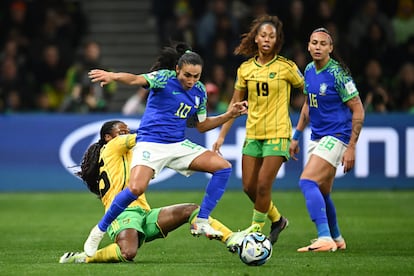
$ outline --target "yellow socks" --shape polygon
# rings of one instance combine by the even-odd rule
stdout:
[[[128,262],[127,260],[123,258],[119,247],[116,243],[113,243],[97,251],[94,256],[86,258],[86,262],[89,263],[109,263],[124,262]]]
[[[271,200],[269,208],[267,215],[268,218],[270,219],[272,223],[275,222],[279,221],[281,217],[281,215],[276,207]]]
[[[223,238],[222,236],[221,240],[224,244],[226,241],[233,233],[228,227],[223,224],[218,220],[211,217],[209,217],[209,222],[213,229],[214,229],[223,233]]]

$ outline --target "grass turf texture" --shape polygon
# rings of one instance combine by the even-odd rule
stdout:
[[[65,251],[80,251],[91,227],[97,222],[103,211],[100,203],[91,193],[0,193],[0,231],[1,235],[0,252],[0,275],[187,275],[191,274],[202,275],[414,275],[414,191],[334,192],[332,196],[336,204],[340,225],[348,246],[348,250],[331,253],[296,253],[297,248],[308,244],[310,239],[315,238],[315,229],[308,217],[304,201],[300,192],[276,192],[273,196],[274,201],[290,222],[289,228],[281,234],[279,241],[274,247],[272,258],[265,265],[258,267],[249,267],[242,263],[237,256],[228,252],[223,244],[217,241],[211,241],[203,237],[195,238],[190,235],[188,223],[169,235],[166,240],[157,240],[144,245],[139,251],[134,263],[110,264],[59,264],[58,259]],[[249,225],[252,212],[252,206],[243,193],[238,191],[227,191],[212,215],[234,229],[244,228]],[[153,191],[146,195],[153,207],[185,202],[201,202],[202,192],[163,192]],[[269,222],[263,230],[266,235],[269,230]],[[106,236],[101,245],[110,243]]]

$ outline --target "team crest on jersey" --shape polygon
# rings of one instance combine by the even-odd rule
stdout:
[[[195,108],[198,108],[200,104],[200,98],[197,96],[195,96]]]
[[[150,152],[146,151],[143,151],[142,156],[143,160],[144,160],[148,161],[150,158],[150,154],[151,156]]]
[[[276,72],[271,72],[269,75],[270,80],[271,79],[275,78],[276,74]]]
[[[326,83],[322,83],[321,85],[320,83],[319,95],[324,96],[326,95],[326,91],[328,86],[327,85]]]

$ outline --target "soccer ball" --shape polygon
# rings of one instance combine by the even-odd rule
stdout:
[[[240,258],[242,262],[250,266],[259,266],[265,264],[270,258],[272,254],[272,245],[269,239],[263,234],[258,232],[254,232],[247,235],[243,240],[240,247],[239,246],[238,253]]]

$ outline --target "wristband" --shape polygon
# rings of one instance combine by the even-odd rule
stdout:
[[[299,140],[302,134],[302,131],[301,131],[297,129],[296,129],[294,134],[293,135],[292,139],[295,140]]]

